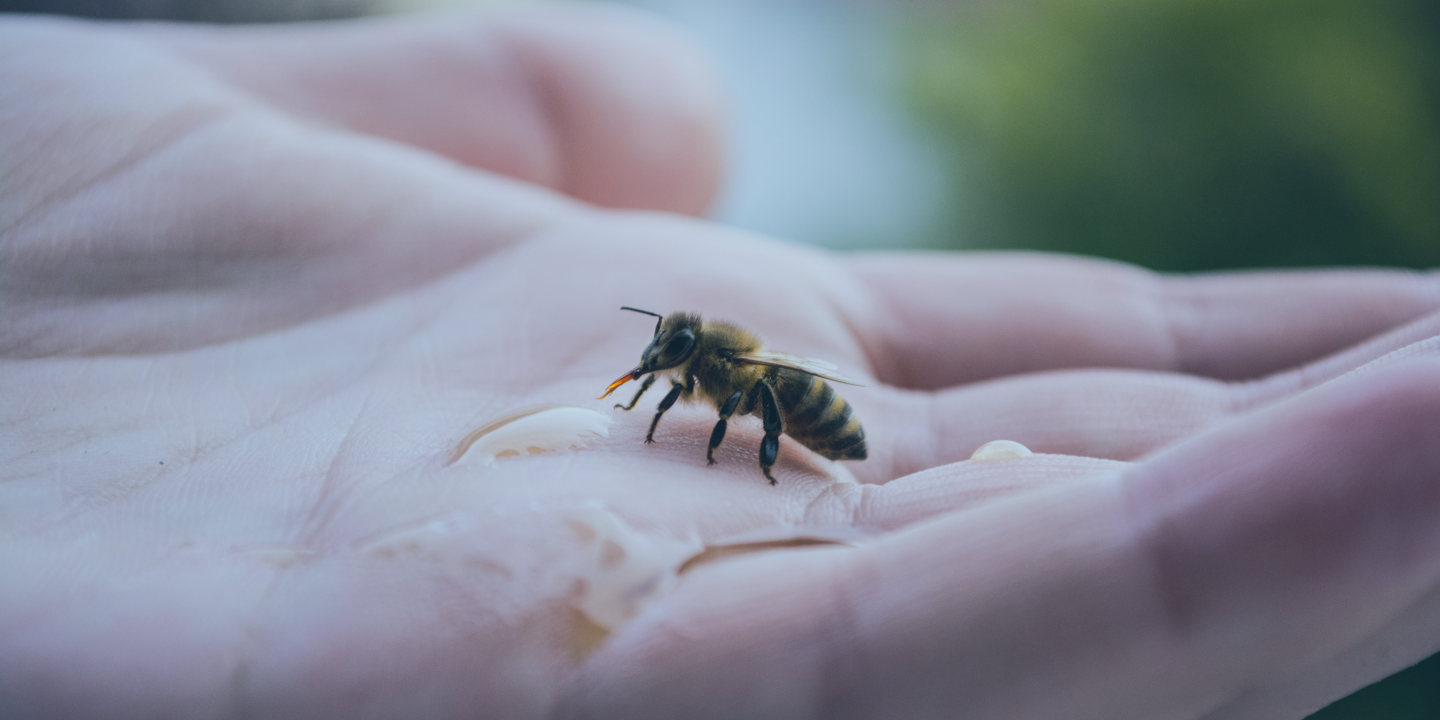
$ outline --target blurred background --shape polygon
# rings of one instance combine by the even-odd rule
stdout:
[[[832,248],[1024,248],[1098,255],[1178,272],[1231,268],[1357,264],[1428,268],[1440,264],[1440,1],[1413,0],[627,0],[681,23],[711,46],[730,85],[734,135],[729,179],[713,213],[720,222]],[[0,0],[0,11],[215,22],[295,21],[497,4],[503,0]],[[1435,720],[1440,717],[1439,655],[1312,715],[1312,720]]]

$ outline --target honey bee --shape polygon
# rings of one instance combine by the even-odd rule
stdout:
[[[603,399],[624,383],[647,376],[628,405],[616,404],[617,408],[630,411],[661,374],[672,382],[671,389],[659,404],[644,442],[651,443],[660,418],[679,399],[694,401],[697,395],[717,408],[720,417],[711,434],[707,450],[707,463],[714,466],[713,452],[723,442],[729,418],[736,413],[762,416],[764,434],[759,451],[760,468],[772,485],[778,484],[771,471],[778,455],[780,433],[787,434],[803,446],[830,460],[864,460],[867,456],[864,432],[851,407],[825,380],[852,385],[860,384],[839,375],[831,364],[784,353],[764,350],[759,336],[732,324],[715,320],[703,321],[699,315],[677,311],[667,316],[626,306],[624,310],[658,317],[655,334],[643,352],[639,366],[616,379],[599,399]]]

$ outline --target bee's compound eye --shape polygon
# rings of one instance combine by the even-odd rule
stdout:
[[[693,333],[688,330],[685,330],[679,333],[666,344],[665,349],[665,355],[675,358],[683,357],[689,353],[694,345],[695,339]]]

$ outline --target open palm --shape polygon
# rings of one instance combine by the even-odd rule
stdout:
[[[236,31],[10,20],[0,32],[0,313],[0,703],[8,716],[203,717],[1295,717],[1440,648],[1440,366],[1433,357],[1440,286],[1431,276],[1372,271],[1163,278],[1114,263],[1039,255],[830,254],[690,220],[714,193],[719,151],[717,102],[705,66],[671,32],[630,14],[576,8],[433,20]],[[735,420],[712,468],[703,459],[715,409],[680,405],[643,444],[658,392],[627,414],[593,398],[638,358],[653,325],[619,306],[695,311],[747,325],[777,349],[832,361],[868,386],[842,389],[866,427],[870,460],[835,465],[783,439],[774,488],[759,473],[759,419]],[[576,451],[450,462],[460,441],[494,418],[547,403],[588,407],[613,417],[608,436]],[[676,569],[709,545],[794,537],[841,538],[839,546],[781,547]],[[998,462],[964,462],[981,443],[1018,440],[1040,455]],[[592,610],[607,582],[618,588],[611,617]]]

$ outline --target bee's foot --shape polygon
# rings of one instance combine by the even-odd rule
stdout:
[[[654,444],[655,440],[651,437],[647,436],[645,440],[645,444]]]
[[[716,462],[712,457],[707,457],[707,466],[713,466],[717,464],[717,460]]]
[[[769,482],[773,486],[778,485],[778,481],[772,476],[768,468],[764,469],[764,473]]]

